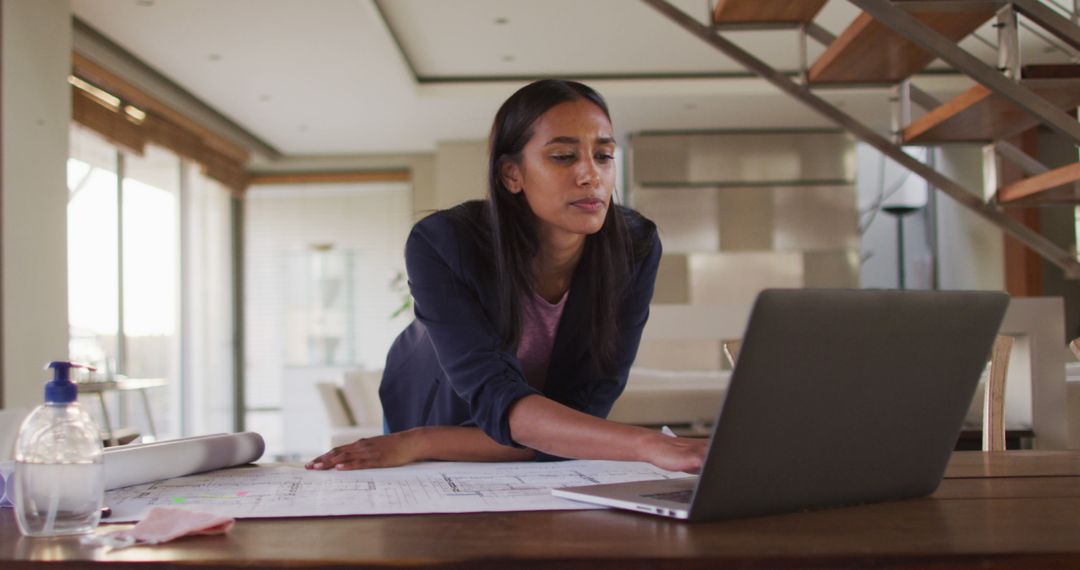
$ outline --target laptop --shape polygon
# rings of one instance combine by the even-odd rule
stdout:
[[[705,463],[698,477],[554,489],[553,495],[579,501],[695,521],[745,517],[921,497],[932,494],[941,481],[1010,298],[1004,293],[870,290],[803,290],[763,290],[755,302],[726,396],[714,426]]]

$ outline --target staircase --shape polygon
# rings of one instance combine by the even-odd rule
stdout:
[[[929,145],[953,142],[969,142],[989,144],[994,141],[1009,138],[1038,125],[1039,120],[1008,99],[983,85],[979,84],[909,124],[901,133],[904,144]],[[1023,66],[1019,84],[1063,110],[1074,109],[1080,106],[1080,66],[1073,65]]]
[[[642,0],[683,28],[833,121],[1001,229],[1064,271],[1068,278],[1080,279],[1080,265],[1075,256],[1007,215],[1003,208],[1014,205],[1080,205],[1080,162],[1051,170],[1004,140],[1042,124],[1080,145],[1080,124],[1071,114],[1080,104],[1080,65],[1021,65],[1019,49],[1018,14],[1074,50],[1080,50],[1080,27],[1037,0],[849,0],[863,11],[835,38],[813,21],[827,0],[716,0],[707,26],[664,0]],[[903,145],[927,146],[959,142],[983,144],[985,161],[1010,160],[1030,177],[986,192],[973,192],[905,153]],[[804,63],[800,79],[778,71],[724,37],[722,31],[732,29],[759,29],[764,27],[795,28],[828,46],[813,64]],[[897,95],[893,111],[895,131],[890,138],[882,135],[812,92],[817,87],[859,87],[892,85]],[[939,58],[978,83],[950,101],[938,102],[912,84],[911,77]],[[997,67],[987,65],[956,45],[993,18],[999,31]],[[916,120],[909,119],[911,101],[928,110]]]

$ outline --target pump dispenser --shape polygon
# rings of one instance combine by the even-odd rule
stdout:
[[[34,410],[21,425],[16,446],[15,501],[16,518],[20,531],[27,536],[59,536],[92,532],[99,522],[104,493],[103,449],[99,430],[93,420],[79,404],[77,387],[70,379],[70,368],[94,368],[69,362],[50,362],[47,368],[53,370],[53,379],[44,388],[45,403]]]
[[[94,371],[94,368],[79,364],[69,362],[55,361],[47,365],[46,369],[52,369],[54,374],[52,380],[45,385],[45,403],[68,404],[76,401],[78,394],[77,388],[70,378],[70,368],[84,368]]]

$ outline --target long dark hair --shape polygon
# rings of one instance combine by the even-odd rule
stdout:
[[[520,89],[504,102],[495,116],[489,140],[488,188],[484,211],[487,219],[487,240],[494,263],[493,272],[499,309],[495,323],[506,350],[516,348],[522,333],[522,298],[533,290],[532,262],[540,248],[536,218],[522,193],[512,194],[503,184],[502,167],[508,161],[520,162],[522,151],[533,135],[534,124],[545,112],[561,103],[586,100],[596,105],[611,120],[606,101],[595,91],[580,82],[547,79],[534,82]],[[651,241],[652,233],[634,239],[628,227],[628,217],[634,222],[644,219],[613,203],[608,209],[603,225],[597,233],[586,236],[585,246],[573,279],[584,279],[583,287],[591,312],[587,337],[594,364],[604,373],[613,373],[617,357],[618,309],[628,291],[634,260],[646,253]],[[646,222],[649,231],[655,232],[655,226]]]

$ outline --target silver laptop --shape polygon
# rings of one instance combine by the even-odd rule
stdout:
[[[580,501],[688,520],[711,520],[762,515],[926,496],[938,487],[1009,301],[1004,293],[858,290],[765,290],[757,297],[724,403],[714,427],[706,461],[699,477],[555,489],[553,495]]]

